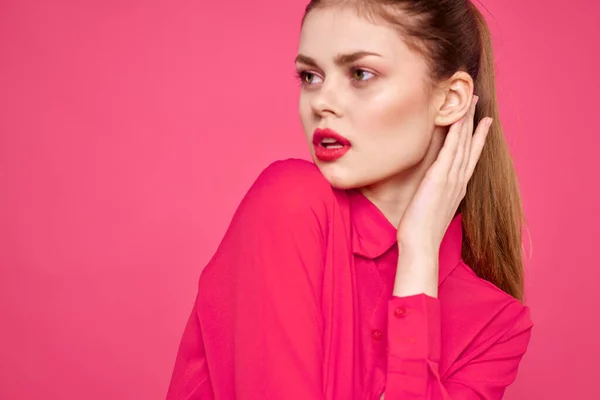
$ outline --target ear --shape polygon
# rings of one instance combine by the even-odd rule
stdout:
[[[440,105],[436,113],[434,121],[435,125],[440,126],[449,126],[463,118],[468,111],[472,101],[474,86],[473,78],[467,73],[463,71],[458,71],[451,77],[440,84],[438,95],[438,104]]]

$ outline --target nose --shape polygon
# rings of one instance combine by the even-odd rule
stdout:
[[[339,90],[335,89],[334,82],[330,80],[331,81],[324,81],[318,91],[314,92],[310,104],[313,111],[317,116],[324,117],[330,115],[341,116],[341,108],[339,100]]]

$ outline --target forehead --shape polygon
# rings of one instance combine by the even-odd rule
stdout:
[[[349,7],[331,7],[312,11],[307,15],[301,30],[299,40],[299,52],[315,57],[326,56],[332,53],[342,53],[356,51],[370,51],[391,57],[407,49],[398,31],[386,23],[377,23],[359,15]]]

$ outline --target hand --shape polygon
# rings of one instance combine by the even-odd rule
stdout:
[[[442,239],[460,204],[466,193],[467,184],[472,175],[481,154],[492,120],[491,118],[484,118],[478,125],[473,135],[473,129],[475,110],[478,97],[474,96],[469,110],[463,119],[453,124],[450,128],[442,148],[436,160],[429,169],[404,213],[399,225],[397,235],[399,244],[402,252],[409,250],[410,254],[420,259],[434,259],[437,266],[437,258]]]

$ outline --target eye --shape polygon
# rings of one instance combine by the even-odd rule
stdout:
[[[358,81],[365,81],[371,79],[375,76],[374,74],[370,72],[360,68],[354,68],[352,71],[352,78]]]
[[[320,82],[318,81],[321,78],[316,74],[309,71],[305,71],[301,70],[296,73],[297,77],[300,82],[301,85],[313,85]]]

